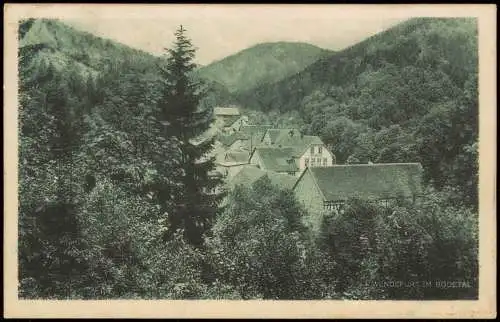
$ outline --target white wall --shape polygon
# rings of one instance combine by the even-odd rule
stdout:
[[[329,152],[325,145],[310,145],[301,157],[299,161],[299,168],[301,173],[306,167],[306,159],[309,159],[309,167],[313,167],[312,161],[311,159],[313,158],[317,160],[319,158],[321,163],[316,162],[315,167],[324,167],[323,160],[326,157],[326,166],[332,166],[332,162],[333,158],[332,154]],[[314,148],[314,153],[310,152],[312,147]],[[319,148],[321,148],[321,152],[319,152]]]

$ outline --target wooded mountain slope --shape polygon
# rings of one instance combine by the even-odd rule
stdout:
[[[204,78],[216,81],[224,85],[233,93],[248,90],[258,86],[275,82],[300,71],[324,55],[330,54],[332,52],[309,44],[297,42],[276,42],[274,43],[262,43],[241,51],[235,54],[213,63],[199,69],[198,73]]]
[[[471,19],[433,18],[415,18],[382,32],[344,50],[322,57],[302,71],[286,78],[272,85],[267,84],[243,94],[239,97],[247,106],[262,110],[278,109],[282,111],[291,110],[302,110],[304,98],[312,94],[316,91],[321,91],[327,94],[331,91],[356,87],[352,90],[371,85],[369,75],[377,72],[381,72],[388,67],[402,68],[411,67],[443,71],[457,86],[462,86],[466,78],[472,73],[477,71],[477,41],[475,37],[477,31],[475,20]]]
[[[475,19],[459,18],[416,18],[402,23],[340,52],[320,59],[302,71],[276,83],[266,85],[239,95],[240,105],[262,111],[266,114],[273,113],[284,119],[289,115],[294,115],[296,123],[303,126],[304,133],[320,135],[326,144],[330,144],[339,162],[421,162],[425,168],[426,179],[440,188],[450,186],[463,191],[464,199],[476,204],[477,181],[478,90],[477,85],[478,60],[477,27]]]

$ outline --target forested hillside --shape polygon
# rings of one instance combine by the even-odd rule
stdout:
[[[258,86],[263,86],[280,80],[288,76],[295,74],[314,62],[321,57],[332,52],[306,43],[282,42],[275,43],[262,43],[246,49],[201,68],[197,72],[202,77],[207,79],[216,81],[227,87],[230,92],[235,93],[252,89]]]
[[[448,187],[458,193],[457,201],[464,201],[469,205],[477,205],[477,188],[478,85],[477,28],[475,19],[449,18],[417,18],[405,22],[342,51],[320,59],[302,71],[274,84],[270,84],[239,94],[240,105],[269,114],[293,116],[289,124],[303,125],[303,130],[309,134],[320,135],[326,144],[331,144],[339,162],[422,162],[427,180],[439,188]]]

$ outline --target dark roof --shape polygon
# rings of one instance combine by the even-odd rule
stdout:
[[[272,127],[271,125],[245,125],[241,127],[240,131],[243,135],[249,139],[252,139],[252,142],[254,146],[260,143],[266,131]]]
[[[364,199],[378,199],[416,196],[422,194],[422,167],[420,163],[393,163],[391,164],[367,164],[345,165],[338,165],[327,167],[320,167],[310,168],[301,175],[301,177],[307,172],[311,173],[323,195],[326,201],[330,201],[345,200],[351,197],[358,197]]]
[[[226,135],[222,134],[218,136],[217,140],[227,147],[231,146],[235,141],[240,140],[244,140],[248,139],[246,135],[245,135],[239,131],[228,135]]]
[[[294,154],[294,148],[285,148],[263,147],[257,147],[255,153],[258,153],[260,159],[264,165],[264,167],[268,170],[279,172],[283,172],[298,171],[299,169],[297,165],[296,160],[293,156]]]
[[[239,115],[234,115],[226,116],[224,115],[223,123],[224,127],[227,127],[232,125],[242,117]]]
[[[271,140],[271,144],[279,144],[279,142],[283,140],[283,138],[291,137],[294,138],[300,138],[301,134],[299,130],[297,129],[270,129],[266,132],[268,133]]]
[[[270,126],[266,125],[245,125],[241,127],[240,131],[238,131],[228,135],[220,134],[217,139],[219,141],[225,146],[228,147],[232,145],[235,141],[240,140],[249,140],[245,143],[248,145],[248,149],[250,149],[250,143],[255,147],[260,143],[265,132]],[[249,142],[251,138],[252,142]]]
[[[267,132],[271,139],[271,145],[278,147],[293,147],[294,149],[293,156],[298,157],[302,155],[310,145],[314,144],[317,145],[322,145],[324,144],[321,139],[317,136],[301,135],[300,131],[296,129],[269,129]]]
[[[250,156],[248,152],[231,151],[224,153],[224,157],[218,160],[217,163],[221,165],[229,165],[244,164],[249,162],[249,158]]]
[[[254,166],[246,166],[239,171],[229,182],[230,186],[233,187],[237,185],[241,185],[248,186],[267,175],[273,185],[275,185],[281,188],[292,189],[297,179],[296,177],[290,175],[278,173],[270,171],[266,171],[259,169]]]

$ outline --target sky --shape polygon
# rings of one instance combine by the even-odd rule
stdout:
[[[305,42],[327,49],[338,50],[345,48],[411,17],[410,11],[369,10],[336,5],[174,5],[152,6],[140,5],[140,10],[130,10],[130,6],[120,9],[120,7],[102,7],[97,10],[90,7],[73,16],[62,19],[77,28],[155,54],[161,54],[164,48],[170,46],[174,39],[174,31],[181,23],[187,30],[187,34],[197,49],[196,63],[205,65],[218,60],[259,43],[282,41]]]

